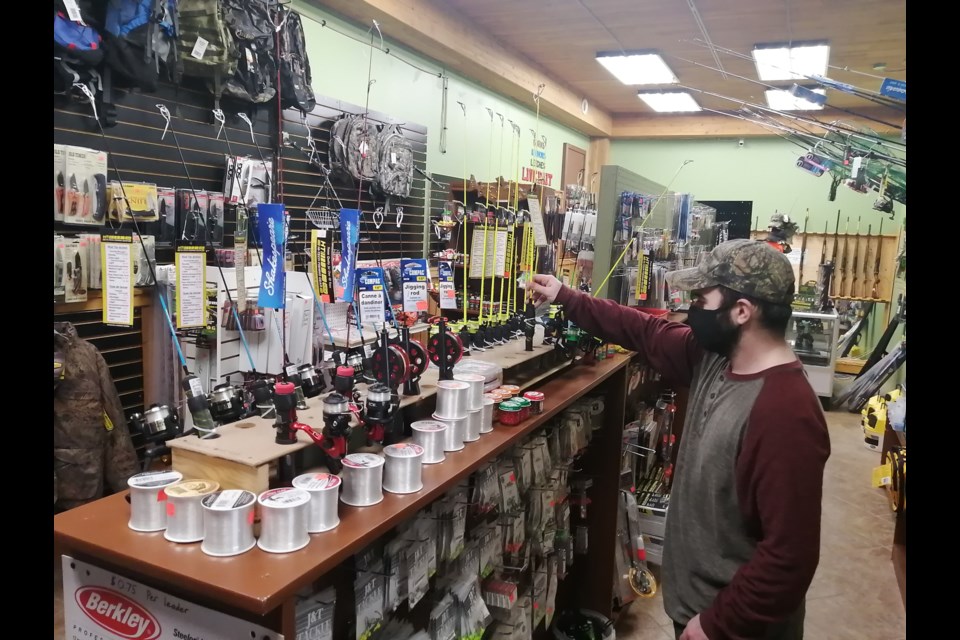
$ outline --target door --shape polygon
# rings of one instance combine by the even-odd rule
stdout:
[[[583,178],[586,168],[586,151],[568,143],[564,143],[563,148],[562,180],[558,190],[565,197],[567,184],[579,184],[583,182]]]

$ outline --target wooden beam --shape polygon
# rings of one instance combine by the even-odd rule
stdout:
[[[484,36],[475,25],[457,15],[445,12],[425,0],[322,0],[307,0],[308,4],[323,10],[330,10],[363,25],[369,25],[372,19],[376,19],[387,38],[424,55],[443,62],[444,66],[502,95],[512,98],[534,110],[535,106],[533,98],[540,84],[545,84],[540,103],[541,115],[590,136],[609,136],[612,126],[612,117],[591,104],[586,115],[581,110],[582,96],[540,67],[491,38]]]
[[[780,134],[787,136],[787,132],[781,132],[733,117],[710,113],[696,113],[681,115],[622,115],[614,119],[612,137],[616,139],[646,138],[653,139],[712,137],[771,137]],[[865,127],[882,135],[898,135],[900,131],[862,117],[856,117],[836,111],[830,112],[814,112],[813,117],[824,123],[839,121],[845,127]],[[770,114],[772,120],[792,129],[806,129],[819,137],[826,133],[825,129],[788,118]],[[890,109],[861,109],[859,113],[892,123],[898,122],[898,117],[892,117]],[[806,117],[798,113],[798,117]]]

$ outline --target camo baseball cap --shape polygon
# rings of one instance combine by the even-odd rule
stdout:
[[[765,242],[746,239],[737,239],[720,244],[704,257],[698,266],[667,273],[666,278],[671,286],[684,291],[704,289],[720,285],[749,296],[776,304],[791,304],[795,290],[795,279],[792,266],[787,257]]]

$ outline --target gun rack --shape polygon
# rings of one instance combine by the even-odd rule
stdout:
[[[896,234],[879,236],[875,234],[868,237],[863,231],[859,236],[854,233],[840,234],[836,237],[831,233],[799,233],[792,237],[790,258],[798,285],[816,282],[823,248],[826,242],[826,261],[833,259],[835,242],[839,245],[830,297],[835,300],[890,302],[893,298],[893,287],[897,269],[896,257],[899,253],[900,235]],[[872,296],[875,280],[876,253],[879,245],[881,252],[877,297]],[[751,230],[751,239],[766,240],[767,230]],[[802,278],[800,272],[800,257],[805,235],[806,239]],[[858,259],[856,281],[852,272],[853,257],[856,253]]]

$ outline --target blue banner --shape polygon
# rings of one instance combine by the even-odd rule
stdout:
[[[352,302],[354,298],[354,285],[357,245],[359,241],[359,224],[360,210],[341,208],[340,215],[341,249],[340,276],[340,284],[341,290],[338,300],[345,302]]]
[[[285,242],[286,238],[285,227],[284,206],[280,204],[267,204],[263,203],[258,206],[258,230],[263,250],[261,279],[258,297],[258,306],[265,308],[281,309],[285,307],[285,273],[284,268]]]
[[[906,82],[904,81],[887,78],[885,78],[882,83],[880,89],[880,94],[883,96],[906,102]]]

